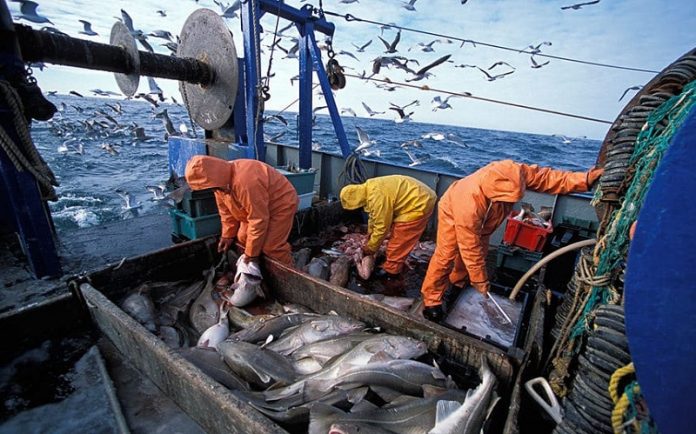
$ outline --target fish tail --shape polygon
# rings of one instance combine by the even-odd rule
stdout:
[[[312,407],[310,413],[310,420],[308,432],[310,434],[324,434],[328,432],[332,424],[339,420],[341,416],[345,414],[343,411],[332,406],[320,402],[316,402]]]

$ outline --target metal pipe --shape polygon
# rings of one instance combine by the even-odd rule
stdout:
[[[106,44],[89,41],[44,31],[37,31],[28,26],[15,24],[15,31],[24,62],[43,62],[95,70],[99,70],[127,74],[135,72],[130,58],[123,48]],[[143,51],[139,51],[140,61],[139,75],[184,81],[189,83],[206,85],[212,83],[214,79],[214,73],[210,67],[203,62],[190,58],[182,58]]]

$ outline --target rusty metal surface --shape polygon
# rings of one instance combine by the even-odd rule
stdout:
[[[194,122],[207,130],[217,129],[224,125],[232,113],[237,93],[239,77],[237,55],[232,35],[221,17],[210,9],[199,9],[190,15],[183,26],[177,56],[194,58],[209,65],[215,73],[211,84],[202,86],[181,82],[180,89]]]
[[[177,354],[173,352],[158,338],[121,310],[104,295],[87,283],[82,283],[79,288],[95,324],[109,339],[140,371],[144,373],[183,410],[209,433],[286,433],[283,429],[263,416],[246,403],[238,398],[223,386],[211,379],[196,367]]]
[[[122,93],[127,96],[133,96],[137,90],[139,84],[140,74],[140,59],[135,39],[130,33],[127,27],[121,21],[117,21],[112,27],[110,37],[110,44],[114,46],[122,48],[127,53],[132,70],[130,73],[123,74],[121,73],[115,73],[115,78],[118,86]]]

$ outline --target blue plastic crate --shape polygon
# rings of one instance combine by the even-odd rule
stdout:
[[[309,193],[314,191],[314,183],[316,171],[310,171],[297,173],[288,171],[281,168],[277,168],[278,171],[286,177],[295,188],[298,194],[301,195]]]
[[[169,213],[172,225],[172,235],[179,238],[185,238],[191,240],[213,235],[219,235],[221,232],[221,222],[219,214],[215,214],[198,217],[192,217],[176,209],[170,209]]]

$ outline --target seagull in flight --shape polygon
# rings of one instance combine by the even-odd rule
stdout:
[[[353,109],[351,108],[343,108],[340,110],[340,114],[349,114],[353,116],[353,117],[357,117],[357,115]]]
[[[428,77],[430,75],[431,75],[428,71],[433,68],[447,61],[451,57],[450,53],[438,59],[414,73],[414,77],[410,79],[406,79],[407,82],[418,81]]]
[[[366,48],[372,43],[372,39],[368,41],[368,42],[361,46],[355,45],[357,44],[352,43],[352,45],[356,48],[357,52],[361,53],[364,52],[365,48]]]
[[[124,190],[118,189],[117,188],[116,192],[124,201],[123,209],[126,211],[134,210],[142,206],[140,201],[135,202],[132,195],[128,192]]]
[[[357,136],[358,134],[359,144],[357,148],[353,151],[357,153],[360,152],[365,152],[369,148],[373,146],[376,142],[374,140],[370,140],[369,135],[363,130],[360,127],[356,126]]]
[[[398,124],[407,122],[411,121],[411,117],[409,117],[415,113],[413,111],[407,114],[405,113],[405,109],[410,106],[416,104],[414,105],[419,105],[419,100],[414,100],[414,101],[402,107],[390,102],[391,107],[388,109],[396,111],[399,116],[398,118],[395,118],[394,122]]]
[[[504,65],[514,70],[516,69],[515,67],[504,61],[498,61],[491,65],[488,69],[489,71],[493,69],[498,66]]]
[[[161,16],[159,17],[166,17],[167,15],[166,11],[164,10],[158,10],[155,12]]]
[[[624,90],[623,94],[621,96],[618,101],[621,101],[626,95],[629,91],[635,90],[637,91],[642,89],[644,87],[641,85],[637,85],[628,88]]]
[[[96,36],[99,34],[98,33],[92,30],[92,25],[89,21],[83,20],[79,20],[83,25],[83,30],[78,32],[79,34],[83,34],[89,36]]]
[[[452,106],[448,103],[449,99],[456,95],[451,95],[447,96],[443,101],[439,95],[434,97],[431,103],[432,103],[432,111],[434,112],[438,110],[439,109],[452,109]]]
[[[567,9],[577,10],[581,9],[584,6],[596,4],[600,2],[600,0],[593,0],[595,1],[591,1],[579,3],[567,6],[563,6],[562,5],[561,10],[569,10]]]
[[[370,117],[372,117],[375,115],[379,114],[383,114],[386,112],[378,112],[374,111],[368,106],[363,102],[362,103],[362,104],[364,108]]]
[[[530,59],[532,63],[531,68],[536,69],[540,68],[548,64],[549,64],[550,61],[546,61],[546,62],[540,64],[535,61],[534,56],[533,54],[530,58]]]
[[[389,54],[398,52],[397,51],[396,46],[397,46],[401,38],[401,31],[399,30],[394,40],[390,43],[389,43],[380,36],[377,37],[382,41],[386,48],[386,49],[385,53]]]
[[[572,142],[572,140],[562,135],[557,135],[561,140],[563,144],[571,144]]]
[[[407,2],[403,2],[402,7],[407,10],[412,11],[416,11],[415,6],[414,7],[415,3],[418,0],[410,0]]]
[[[552,46],[552,42],[548,41],[544,41],[536,45],[531,45],[531,44],[519,51],[519,52],[523,52],[526,50],[530,50],[530,54],[535,55],[533,54],[537,54],[541,52],[541,46],[543,45],[548,46]]]
[[[151,185],[145,186],[146,190],[152,193],[154,197],[150,200],[157,201],[163,200],[167,197],[164,194],[164,193],[166,186],[163,184],[160,184],[156,185]]]
[[[491,75],[485,70],[477,66],[476,68],[482,72],[487,78],[488,81],[494,81],[498,79],[502,78],[513,73],[515,71],[507,71],[507,72],[495,75]]]
[[[432,47],[434,43],[441,42],[438,38],[428,43],[419,42],[413,47],[409,48],[408,52],[409,51],[410,51],[415,48],[416,48],[423,52],[433,52],[434,48]]]
[[[411,163],[409,163],[409,167],[411,167],[416,166],[422,164],[426,161],[427,161],[427,157],[416,157],[415,154],[410,151],[407,147],[403,147],[404,152],[405,152],[411,161]]]
[[[23,19],[31,22],[38,23],[48,23],[53,24],[47,17],[42,16],[37,13],[38,3],[31,1],[21,0],[20,11],[22,13],[15,18],[19,19]]]

